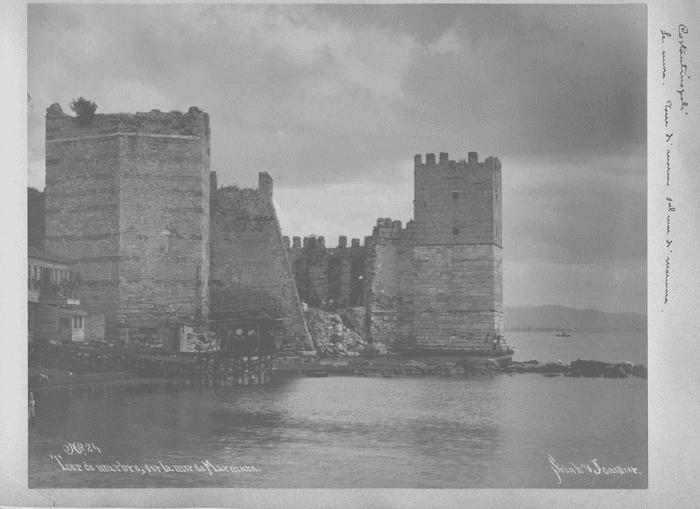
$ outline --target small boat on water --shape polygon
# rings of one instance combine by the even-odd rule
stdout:
[[[570,333],[569,335],[566,331],[561,331],[560,333],[556,334],[556,337],[570,337]]]

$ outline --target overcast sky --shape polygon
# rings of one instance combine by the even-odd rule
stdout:
[[[335,246],[339,235],[361,238],[370,234],[378,216],[407,221],[412,218],[413,154],[446,151],[456,160],[476,150],[481,160],[493,154],[502,161],[503,180],[504,299],[507,306],[553,304],[610,311],[646,311],[646,7],[642,5],[593,6],[357,5],[330,6],[192,5],[29,5],[28,47],[29,137],[29,185],[44,189],[44,109],[57,101],[68,114],[71,99],[81,95],[98,103],[98,113],[185,110],[194,105],[211,114],[211,163],[221,185],[257,186],[257,172],[266,170],[275,180],[275,199],[284,235],[325,235],[328,246]]]

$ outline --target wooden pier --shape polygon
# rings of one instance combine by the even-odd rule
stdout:
[[[124,370],[139,378],[161,379],[190,381],[194,385],[215,387],[233,385],[265,384],[272,381],[272,363],[281,341],[276,341],[272,333],[256,327],[248,330],[248,334],[235,334],[243,329],[236,330],[226,338],[213,342],[207,351],[183,352],[168,352],[161,349],[147,350],[137,350],[120,347],[109,347],[91,348],[80,344],[60,345],[45,343],[29,343],[29,363],[66,367],[76,372]]]
[[[208,352],[186,352],[170,353],[165,355],[141,354],[128,355],[125,360],[127,364],[125,368],[139,377],[144,378],[180,379],[194,380],[204,386],[246,385],[268,383],[272,381],[272,362],[275,353],[275,349],[243,350],[228,349]]]

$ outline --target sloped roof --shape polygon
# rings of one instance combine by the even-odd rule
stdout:
[[[69,265],[73,262],[68,259],[50,252],[36,248],[36,247],[28,246],[28,257],[45,261],[55,262]]]
[[[59,308],[59,316],[88,316],[88,313],[84,311],[79,309]]]

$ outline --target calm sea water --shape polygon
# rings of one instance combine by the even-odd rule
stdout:
[[[634,363],[647,365],[647,339],[646,334],[632,333],[571,333],[571,337],[556,337],[555,332],[508,332],[506,336],[508,344],[515,347],[514,360],[526,360],[533,359],[541,361],[549,361],[560,360],[566,363],[579,359],[588,360],[598,360],[608,362],[617,362],[626,361]]]
[[[534,374],[475,378],[276,378],[274,385],[165,392],[131,391],[97,386],[39,393],[36,426],[30,431],[29,454],[30,487],[103,488],[166,487],[325,488],[644,488],[647,483],[647,380],[636,378],[619,379],[549,378]],[[598,355],[583,348],[586,343],[551,342],[547,334],[508,335],[524,357],[567,360],[583,358],[642,361],[646,354],[635,350],[645,338],[629,338],[630,349],[619,352],[611,347]],[[99,472],[96,465],[113,465],[191,467],[191,472]],[[94,443],[100,450],[84,454],[69,454],[68,442]],[[209,472],[211,466],[254,466],[255,472]],[[616,466],[637,468],[638,474],[606,473],[601,469]],[[609,339],[592,334],[588,344],[609,345]],[[66,464],[81,465],[81,471],[63,470],[52,454]],[[85,464],[95,467],[96,471],[85,471]],[[570,467],[572,472],[558,471],[562,467]]]

